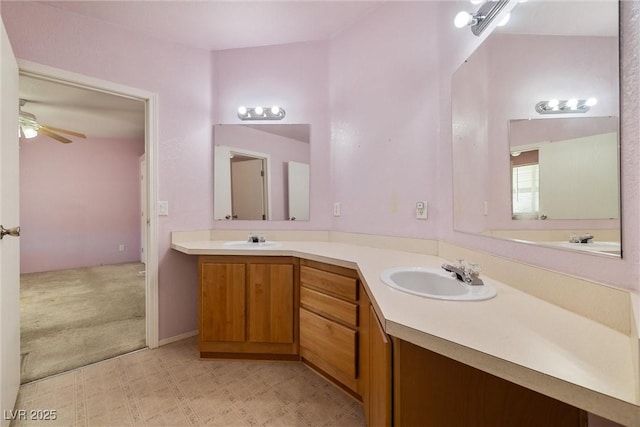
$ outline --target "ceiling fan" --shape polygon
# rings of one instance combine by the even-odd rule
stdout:
[[[74,141],[64,136],[58,134],[61,133],[81,138],[86,138],[85,134],[64,129],[41,124],[37,120],[34,114],[22,110],[22,107],[28,102],[24,99],[20,99],[19,120],[20,131],[25,138],[32,138],[36,136],[40,133],[63,143],[70,143]]]

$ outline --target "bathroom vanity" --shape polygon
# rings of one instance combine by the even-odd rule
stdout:
[[[254,357],[298,359],[298,303],[299,299],[298,272],[298,259],[290,257],[212,256],[200,256],[199,261],[199,349],[202,357],[229,357],[242,355]]]
[[[220,241],[175,241],[172,249],[199,257],[199,341],[201,358],[251,358],[301,360],[363,403],[369,425],[478,426],[585,426],[587,410],[628,425],[640,425],[637,385],[637,361],[632,360],[633,341],[622,334],[493,280],[498,296],[486,301],[441,301],[400,292],[382,283],[379,276],[386,268],[412,264],[438,268],[444,260],[436,256],[332,242],[280,242],[278,246],[255,248],[231,248]],[[603,350],[593,354],[595,341]]]

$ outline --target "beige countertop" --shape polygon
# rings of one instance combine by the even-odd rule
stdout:
[[[413,295],[390,288],[380,280],[380,273],[387,268],[405,266],[440,267],[445,260],[436,256],[332,242],[300,241],[278,242],[279,246],[245,249],[231,248],[222,241],[189,241],[171,244],[173,249],[191,255],[238,255],[293,256],[358,269],[368,289],[377,313],[387,333],[526,387],[625,425],[640,426],[640,383],[637,354],[638,339],[530,295],[483,275],[482,279],[495,287],[498,293],[495,298],[484,301],[443,301]]]

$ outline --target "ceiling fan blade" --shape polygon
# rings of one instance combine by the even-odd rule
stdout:
[[[44,128],[50,131],[52,131],[59,132],[86,139],[86,135],[81,133],[68,130],[60,128],[58,128],[46,125],[41,125],[40,128]]]
[[[48,129],[41,126],[38,130],[38,132],[57,140],[60,142],[65,143],[70,143],[73,141],[69,139],[57,134],[53,132]]]

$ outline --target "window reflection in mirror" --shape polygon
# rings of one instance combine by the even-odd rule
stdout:
[[[618,123],[619,112],[618,3],[614,1],[578,1],[566,2],[531,1],[519,4],[513,11],[508,25],[495,30],[454,74],[452,82],[453,178],[454,230],[582,251],[586,250],[611,256],[620,256],[620,201]],[[585,113],[539,115],[535,109],[537,102],[555,99],[586,99],[596,97],[599,102]],[[573,237],[593,234],[589,245],[570,243]],[[580,20],[569,18],[580,15]]]
[[[214,127],[214,220],[309,220],[310,124],[251,124],[241,125],[221,124]]]
[[[509,132],[510,156],[512,172],[512,195],[513,219],[566,220],[580,219],[589,220],[619,220],[618,155],[618,118],[612,117],[558,118],[552,119],[522,120],[510,120]]]

